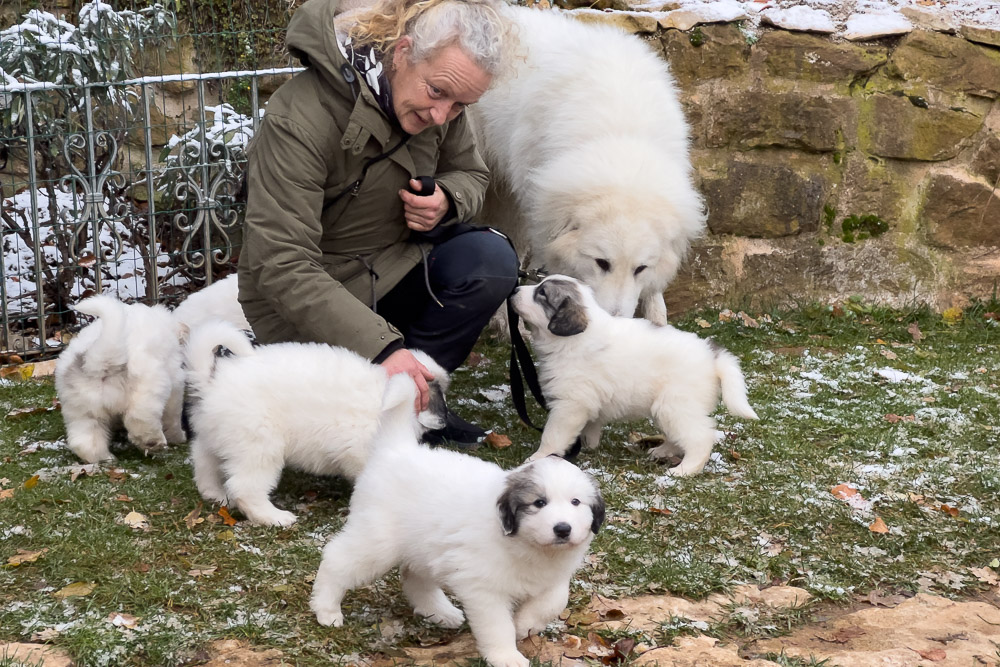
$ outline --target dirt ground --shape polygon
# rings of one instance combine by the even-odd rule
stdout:
[[[826,662],[827,667],[910,667],[940,665],[1000,667],[1000,610],[996,593],[987,600],[957,602],[923,592],[911,598],[871,596],[869,600],[849,607],[824,605],[813,611],[813,621],[782,637],[744,642],[725,642],[703,635],[679,636],[671,647],[657,648],[620,642],[610,644],[601,638],[599,631],[628,629],[654,632],[672,616],[707,622],[717,619],[724,606],[744,605],[749,614],[766,607],[787,608],[804,604],[811,598],[805,590],[783,586],[762,589],[743,587],[732,597],[714,596],[700,603],[663,595],[611,600],[594,597],[587,609],[563,620],[577,629],[578,633],[524,640],[519,646],[525,655],[569,667],[598,664],[658,665],[664,667],[765,667],[779,663],[749,656],[772,654]],[[362,663],[364,667],[386,667],[403,664],[442,665],[477,656],[471,634],[464,632],[452,636],[447,642],[430,646],[402,648],[389,654],[375,654]],[[211,667],[236,666],[254,667],[290,664],[278,650],[255,651],[242,642],[231,640],[212,643],[194,663]],[[42,644],[0,644],[0,654],[34,666],[69,667],[74,664],[64,653]]]

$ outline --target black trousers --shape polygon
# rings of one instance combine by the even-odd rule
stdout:
[[[423,265],[418,265],[397,285],[378,302],[376,311],[403,333],[406,347],[423,350],[450,373],[464,362],[492,315],[505,301],[517,284],[518,258],[506,238],[484,228],[464,227],[451,237],[436,244],[427,255],[427,278],[434,297],[428,293]]]

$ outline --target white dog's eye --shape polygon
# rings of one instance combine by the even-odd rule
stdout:
[[[581,500],[575,498],[571,500],[571,504],[575,506],[581,505],[580,504]]]
[[[648,267],[645,265],[639,265],[634,271],[634,275],[636,276],[638,275]]]
[[[607,272],[611,270],[611,265],[609,261],[605,259],[596,259],[595,261],[599,267],[602,271]]]
[[[540,509],[546,506],[546,500],[541,498],[536,500],[533,504],[535,507]]]

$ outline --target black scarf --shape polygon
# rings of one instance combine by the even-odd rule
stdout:
[[[338,38],[338,45],[346,59],[359,73],[373,94],[379,106],[392,122],[398,123],[393,105],[391,89],[382,60],[385,54],[375,50],[371,45],[360,45],[356,47],[351,43],[351,39],[348,35],[343,42]]]

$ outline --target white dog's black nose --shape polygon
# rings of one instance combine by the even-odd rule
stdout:
[[[560,539],[567,539],[570,535],[572,529],[569,523],[564,522],[560,522],[553,527],[553,530],[556,536]]]

